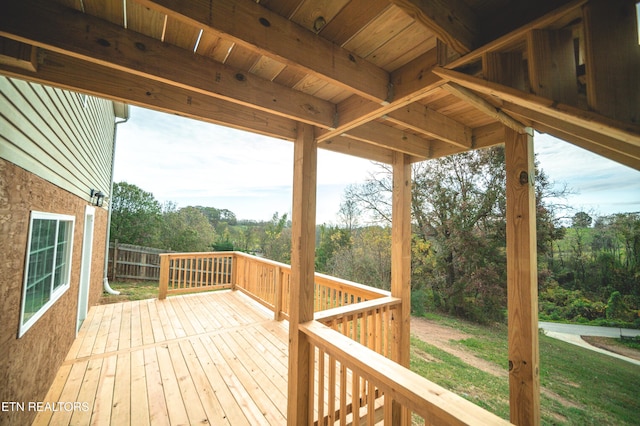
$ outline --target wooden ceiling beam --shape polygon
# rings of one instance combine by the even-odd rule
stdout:
[[[393,72],[391,77],[393,94],[392,100],[389,104],[382,106],[357,96],[352,96],[337,104],[337,122],[334,129],[320,129],[317,135],[318,140],[322,141],[344,133],[354,128],[376,119],[397,109],[410,104],[422,98],[446,82],[431,71],[438,66],[438,62],[436,49],[432,49],[399,69]]]
[[[539,132],[543,133],[547,133],[562,140],[591,152],[609,159],[618,163],[640,171],[640,159],[611,150],[606,147],[569,133],[564,132],[562,129],[553,128],[543,123],[536,123],[536,126]]]
[[[39,60],[37,72],[0,64],[0,74],[105,98],[155,110],[182,116],[290,141],[295,140],[297,123],[296,121],[261,111],[248,109],[243,106],[163,83],[53,52],[40,50],[38,54]]]
[[[471,8],[462,0],[391,0],[391,2],[403,10],[412,17],[435,33],[437,37],[458,53],[463,54],[469,53],[480,45],[479,20]]]
[[[473,149],[482,149],[497,145],[503,144],[505,140],[504,130],[505,126],[499,122],[495,122],[472,130]],[[430,159],[443,157],[467,151],[469,150],[458,146],[445,143],[436,140],[431,146],[431,154]]]
[[[373,121],[362,126],[350,130],[348,134],[344,134],[344,136],[382,147],[387,148],[421,158],[429,158],[430,153],[429,148],[430,141],[410,133],[378,122]]]
[[[406,126],[416,132],[425,134],[431,137],[464,149],[472,149],[472,129],[434,110],[419,104],[413,103],[395,110],[384,116],[386,120],[402,126]]]
[[[567,121],[551,116],[508,102],[504,102],[502,108],[512,114],[524,117],[526,119],[531,121],[533,126],[541,132],[547,133],[590,151],[639,170],[640,170],[640,146],[630,145],[624,142],[603,134],[596,133]]]
[[[591,139],[596,143],[600,140],[617,140],[632,149],[640,147],[640,126],[630,123],[622,122],[605,117],[599,114],[556,102],[556,101],[531,94],[506,86],[461,73],[456,71],[439,68],[433,71],[444,79],[458,84],[470,90],[494,97],[503,102],[507,102],[541,114],[541,123],[546,124],[552,119],[561,121],[568,125],[572,125],[581,130],[585,139]]]
[[[387,164],[391,164],[393,160],[393,150],[379,146],[373,145],[368,143],[342,136],[335,136],[318,144],[319,148],[367,159],[373,161],[379,162]]]
[[[214,32],[221,37],[229,38],[240,45],[288,65],[316,76],[379,104],[389,102],[389,76],[387,72],[344,48],[336,45],[301,26],[271,11],[254,1],[228,1],[138,0],[141,4],[205,30]]]
[[[335,105],[314,97],[230,67],[208,58],[195,55],[191,52],[162,42],[107,22],[48,1],[26,0],[22,2],[12,2],[3,6],[3,12],[0,16],[0,35],[115,69],[206,95],[218,98],[321,127],[335,127]]]
[[[458,98],[467,102],[482,112],[499,121],[508,127],[519,133],[525,133],[526,126],[505,113],[500,109],[468,89],[455,83],[447,83],[442,87]]]

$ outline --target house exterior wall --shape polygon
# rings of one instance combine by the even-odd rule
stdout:
[[[30,424],[37,412],[28,409],[28,402],[42,402],[75,337],[86,206],[90,205],[89,190],[96,189],[108,194],[111,176],[114,124],[115,120],[113,103],[57,89],[0,77],[0,256],[0,386],[0,401],[24,403],[24,408],[0,410],[0,424]],[[61,214],[75,217],[70,285],[69,289],[19,338],[19,333],[28,246],[30,216],[33,211]],[[108,213],[105,208],[95,207],[95,213],[89,296],[89,306],[97,303],[102,291]]]
[[[114,106],[112,102],[93,97],[15,79],[0,77],[0,122],[2,149],[0,156],[43,178],[77,196],[88,200],[90,189],[97,189],[109,196],[113,147],[114,117]]]

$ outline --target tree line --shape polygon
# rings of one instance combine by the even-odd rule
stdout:
[[[504,148],[497,147],[415,164],[413,168],[412,207],[412,311],[419,314],[429,310],[444,312],[478,322],[504,321],[506,314],[506,211]],[[564,320],[610,325],[640,325],[640,213],[624,213],[593,218],[584,212],[575,213],[569,226],[563,225],[557,215],[568,206],[555,204],[569,193],[565,186],[558,188],[540,168],[536,167],[535,193],[536,199],[539,304],[541,319]],[[382,166],[364,184],[348,187],[340,211],[341,225],[319,227],[316,267],[323,272],[366,284],[389,289],[391,269],[390,261],[391,239],[390,229],[392,174],[388,166]]]
[[[257,221],[239,220],[231,210],[199,206],[190,206],[178,208],[174,202],[161,203],[149,192],[127,182],[116,182],[113,190],[110,240],[119,242],[182,252],[193,252],[235,250],[260,254],[268,258],[288,263],[290,256],[290,224],[286,214],[281,215],[275,212],[270,221]]]
[[[432,311],[444,312],[478,322],[504,321],[506,312],[506,208],[504,150],[501,146],[414,164],[412,172],[412,310],[416,314]],[[536,203],[540,314],[542,319],[581,321],[606,321],[610,324],[635,323],[640,327],[640,212],[594,217],[584,212],[575,213],[569,226],[563,225],[557,217],[560,207],[553,202],[568,194],[565,188],[558,189],[538,167],[535,184]],[[291,245],[290,223],[286,215],[274,214],[269,222],[240,221],[228,210],[198,206],[178,208],[172,202],[161,206],[150,193],[123,182],[115,185],[112,216],[112,240],[181,251],[237,250],[259,254],[273,260],[289,264]],[[349,186],[344,193],[336,224],[325,224],[317,226],[316,269],[321,272],[375,287],[389,289],[391,273],[391,206],[392,172],[388,166],[380,165],[364,184]]]

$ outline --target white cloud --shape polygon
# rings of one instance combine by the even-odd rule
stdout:
[[[137,108],[131,108],[131,120],[119,127],[116,153],[115,180],[130,182],[153,194],[160,202],[173,201],[179,206],[202,205],[229,209],[242,219],[267,220],[276,212],[290,214],[292,193],[293,167],[293,144],[288,142],[184,118]],[[534,145],[542,168],[553,181],[566,183],[579,193],[570,198],[569,202],[578,208],[603,214],[625,211],[640,211],[640,173],[546,135],[536,135]],[[318,166],[317,223],[335,222],[344,188],[348,185],[364,181],[376,167],[370,161],[319,149]]]
[[[160,202],[173,201],[179,206],[202,205],[230,209],[241,219],[268,220],[275,212],[290,213],[292,196],[293,168],[293,144],[288,142],[197,121],[132,107],[131,120],[118,128],[115,180],[130,182],[153,194]],[[317,219],[319,223],[334,222],[341,196],[346,185],[363,181],[373,167],[371,162],[354,157],[321,150],[318,155],[318,200]]]
[[[640,172],[545,134],[536,134],[534,142],[535,150],[542,169],[552,180],[559,184],[566,183],[575,194],[569,196],[568,203],[576,209],[604,215],[621,212],[629,212],[640,211]]]

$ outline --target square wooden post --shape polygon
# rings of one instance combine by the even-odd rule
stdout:
[[[508,304],[508,347],[510,402],[510,421],[518,425],[540,425],[540,389],[539,366],[538,330],[537,248],[536,243],[535,176],[533,146],[533,138],[529,133],[520,134],[509,128],[505,128],[506,187],[507,219],[507,282]]]
[[[274,271],[274,293],[275,291],[274,300],[274,320],[278,321],[282,321],[282,302],[283,296],[282,281],[281,277],[282,273],[281,271],[281,267],[277,266]]]
[[[535,180],[533,141],[533,130],[524,128],[519,131],[505,126],[506,196],[507,215],[506,220],[507,248],[508,346],[510,402],[510,422],[519,425],[540,425],[540,396],[538,330],[537,254],[536,237]],[[486,79],[522,90],[525,86],[523,61],[520,54],[491,53],[483,55],[483,72]]]
[[[305,335],[299,331],[299,324],[313,320],[315,243],[316,193],[317,167],[317,145],[314,139],[313,126],[299,123],[297,139],[294,143],[294,169],[292,223],[291,283],[290,294],[289,333],[288,407],[287,424],[293,426],[312,424],[313,411],[309,405],[311,381],[310,368],[310,347]]]
[[[399,315],[394,314],[394,331],[392,351],[392,359],[405,367],[409,367],[410,327],[410,297],[411,275],[411,166],[404,154],[396,152],[394,155],[393,170],[392,220],[391,274],[391,295],[402,300],[399,310]]]
[[[410,360],[410,350],[411,268],[411,166],[405,154],[395,152],[393,159],[392,228],[391,267],[391,295],[401,299],[401,304],[393,313],[393,334],[391,356],[394,361],[408,368]],[[392,411],[392,425],[407,425],[411,422],[408,410],[394,404]]]
[[[159,255],[160,257],[160,262],[159,285],[159,295],[158,297],[161,301],[167,297],[169,276],[169,272],[170,262],[169,258],[170,254],[166,253],[163,253]]]

